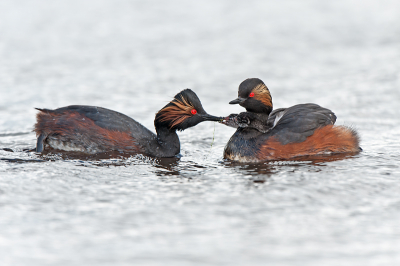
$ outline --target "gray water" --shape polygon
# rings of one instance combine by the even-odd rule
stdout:
[[[0,4],[0,146],[0,153],[0,265],[336,265],[400,265],[400,143],[400,2],[394,1],[113,1],[52,1],[2,0]],[[270,89],[276,109],[310,101],[332,109],[338,117],[337,124],[355,127],[361,135],[363,152],[353,156],[328,158],[315,161],[288,161],[252,165],[223,162],[223,149],[235,129],[208,122],[179,133],[182,146],[180,159],[160,160],[139,156],[122,159],[82,160],[55,155],[44,157],[23,150],[35,147],[35,136],[32,131],[36,112],[33,107],[55,108],[73,104],[97,105],[122,112],[153,130],[154,114],[182,89],[191,88],[197,93],[208,113],[221,116],[243,111],[240,107],[227,104],[236,97],[239,83],[249,77],[260,77]]]

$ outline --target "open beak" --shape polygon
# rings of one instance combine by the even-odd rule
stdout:
[[[230,114],[230,115],[224,118],[220,123],[231,127],[238,128],[237,115],[238,114]]]
[[[200,115],[204,121],[215,121],[219,122],[223,121],[225,117],[218,117],[207,114],[200,114]]]
[[[238,97],[238,98],[229,102],[229,104],[239,104],[243,103],[246,99],[244,98]]]

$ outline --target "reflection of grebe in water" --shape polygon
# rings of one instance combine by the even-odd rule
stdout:
[[[242,82],[239,87],[238,98],[230,102],[230,104],[239,104],[248,111],[238,114],[232,114],[224,119],[223,124],[237,128],[237,130],[226,145],[224,152],[224,158],[239,161],[260,161],[286,159],[302,156],[338,153],[355,153],[360,151],[358,134],[355,130],[344,126],[333,126],[337,118],[332,111],[315,104],[300,104],[287,108],[281,108],[273,111],[272,98],[267,86],[259,79],[253,78]]]
[[[191,89],[186,89],[177,94],[174,99],[170,102],[157,113],[154,122],[157,135],[152,132],[131,118],[120,113],[100,107],[75,105],[61,108],[55,110],[39,109],[34,131],[37,135],[37,153],[49,148],[67,151],[76,151],[88,154],[93,154],[113,151],[117,151],[132,154],[143,154],[156,157],[172,157],[180,153],[180,144],[176,129],[181,131],[194,126],[203,121],[221,121],[222,118],[209,115],[205,112],[197,95]]]

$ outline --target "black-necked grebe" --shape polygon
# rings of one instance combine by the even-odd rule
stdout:
[[[37,136],[36,152],[41,152],[45,149],[50,148],[66,151],[76,151],[88,154],[94,154],[113,151],[125,152],[131,154],[142,154],[157,157],[172,157],[180,153],[180,142],[176,130],[181,131],[194,126],[203,121],[220,121],[224,118],[212,116],[206,113],[197,95],[191,89],[185,89],[176,95],[173,100],[160,110],[156,115],[154,123],[157,135],[126,115],[100,107],[74,105],[53,110],[43,109],[38,109],[37,120],[34,130]]]
[[[231,114],[220,123],[237,128],[237,130],[226,145],[224,152],[224,158],[239,161],[259,161],[288,159],[301,156],[340,153],[355,153],[360,151],[358,134],[354,129],[343,126],[333,126],[337,118],[332,111],[315,104],[300,104],[287,108],[281,108],[273,111],[272,98],[269,90],[262,80],[253,77],[242,82],[239,87],[238,98],[230,102],[230,104],[239,104],[248,111],[238,114]]]

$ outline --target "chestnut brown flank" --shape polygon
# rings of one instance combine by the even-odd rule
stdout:
[[[268,139],[266,143],[263,144],[257,154],[257,159],[262,160],[289,159],[295,157],[309,155],[315,155],[327,153],[350,153],[359,151],[359,138],[356,132],[353,130],[344,126],[337,126],[329,125],[324,127],[317,129],[312,136],[309,137],[304,141],[300,143],[292,143],[283,145],[274,137]]]
[[[71,141],[80,145],[95,143],[98,147],[102,147],[106,150],[116,150],[130,152],[140,152],[140,147],[135,142],[135,140],[129,133],[110,130],[101,127],[95,124],[94,121],[76,112],[70,111],[59,114],[45,111],[42,111],[37,114],[37,122],[34,129],[36,135],[45,134],[46,136],[55,135],[59,136],[60,140]]]
[[[172,128],[177,125],[182,123],[188,118],[191,116],[191,111],[195,107],[192,105],[187,101],[183,98],[181,98],[181,101],[176,99],[172,101],[171,100],[171,105],[168,106],[159,111],[160,115],[160,121],[163,122],[167,121],[171,121],[170,128]]]

